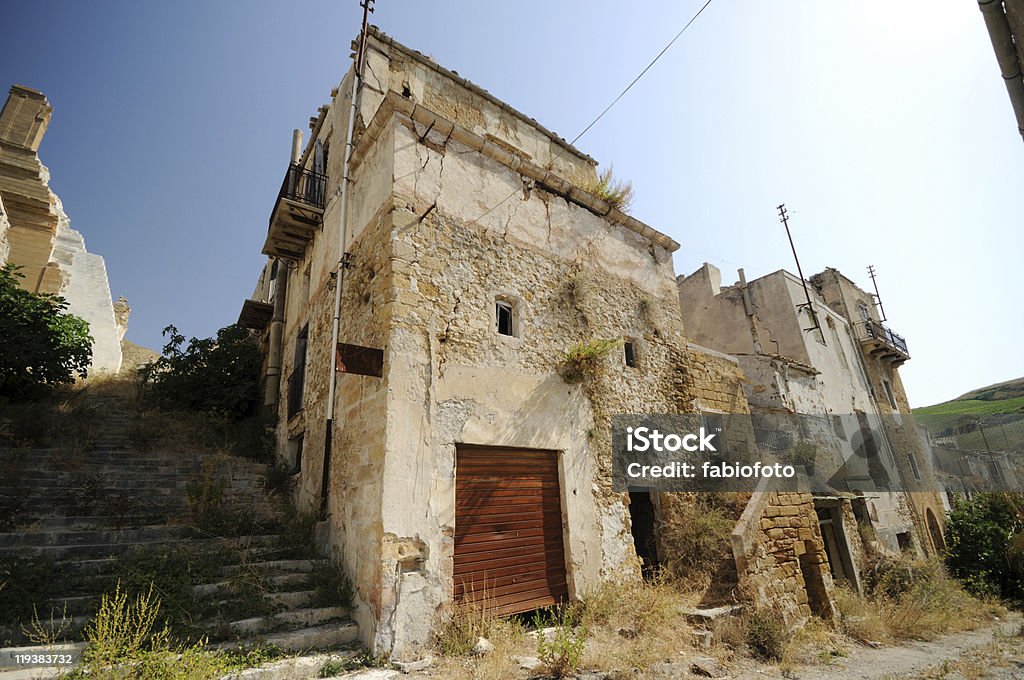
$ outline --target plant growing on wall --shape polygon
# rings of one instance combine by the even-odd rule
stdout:
[[[58,295],[32,293],[21,288],[17,280],[23,278],[16,266],[8,264],[0,269],[0,390],[0,396],[22,398],[35,396],[49,386],[73,382],[77,375],[84,377],[91,362],[93,340],[89,333],[89,325],[85,320],[66,312],[69,303]]]
[[[592,376],[599,366],[602,359],[612,350],[621,344],[621,339],[615,338],[613,339],[597,339],[574,346],[564,355],[560,373],[564,381],[569,384],[581,383],[587,376]]]
[[[628,210],[632,203],[634,197],[632,183],[627,180],[620,180],[614,176],[614,166],[610,166],[597,173],[595,177],[577,177],[575,183],[582,189],[600,198],[608,203],[614,208],[624,211]]]

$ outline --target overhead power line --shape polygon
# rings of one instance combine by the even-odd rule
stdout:
[[[581,138],[609,112],[629,91],[660,59],[697,19],[710,4],[713,0],[707,0],[702,6],[662,49],[626,87],[591,122],[568,143],[571,147]],[[518,193],[518,190],[513,190],[511,193],[475,219],[472,223],[477,223]],[[562,147],[551,160],[553,161],[560,157],[567,147]]]

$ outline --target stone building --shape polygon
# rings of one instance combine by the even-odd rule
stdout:
[[[321,510],[320,545],[353,579],[354,614],[363,641],[376,653],[408,656],[429,642],[435,625],[460,604],[483,604],[497,613],[521,612],[579,597],[605,580],[639,578],[642,562],[671,557],[663,526],[683,499],[676,495],[612,490],[610,417],[626,413],[748,413],[739,360],[686,341],[672,261],[677,242],[626,214],[595,193],[596,161],[523,114],[430,59],[370,28],[364,81],[350,122],[352,70],[312,119],[308,143],[295,131],[290,162],[271,213],[264,251],[268,258],[251,298],[243,303],[238,322],[259,332],[264,351],[265,408],[276,418],[277,454],[293,472],[298,507]],[[773,545],[824,564],[820,527],[811,519]],[[812,614],[802,572],[790,570],[782,559],[791,623]],[[354,126],[347,199],[341,190],[348,125]],[[331,377],[337,371],[332,421],[327,426]],[[340,298],[338,345],[332,331],[336,295]],[[795,494],[792,503],[813,508],[810,496]]]
[[[781,270],[748,282],[740,269],[738,283],[722,288],[720,271],[708,263],[690,275],[678,277],[681,309],[689,338],[735,357],[746,378],[745,395],[750,406],[757,445],[763,450],[800,450],[820,481],[813,500],[833,579],[857,589],[869,554],[896,555],[906,549],[933,552],[932,537],[924,532],[926,511],[921,505],[928,489],[936,490],[930,457],[914,443],[905,442],[903,425],[892,421],[909,417],[909,406],[897,411],[888,402],[888,390],[903,390],[895,368],[909,357],[905,347],[879,346],[851,321],[844,308],[830,306],[815,288],[806,289],[798,277]],[[876,336],[893,340],[898,336],[885,336],[879,323]],[[810,293],[813,308],[805,304]]]
[[[44,94],[26,87],[14,85],[0,115],[0,265],[8,262],[21,266],[22,286],[33,292],[59,294],[69,302],[69,312],[87,320],[94,343],[91,369],[95,372],[117,373],[121,364],[120,340],[124,332],[124,324],[119,325],[115,316],[103,257],[87,252],[82,234],[72,228],[60,200],[49,187],[49,171],[40,161],[37,151],[50,121],[52,110]]]
[[[298,145],[273,212],[264,251],[270,258],[254,298],[243,306],[241,322],[266,329],[268,401],[278,414],[278,451],[295,470],[299,505],[326,510],[325,543],[356,586],[354,618],[370,648],[400,655],[424,645],[451,604],[485,599],[498,612],[524,611],[574,597],[608,578],[634,578],[640,571],[630,532],[628,495],[611,491],[609,425],[611,413],[690,409],[686,353],[670,258],[678,243],[611,206],[584,186],[596,177],[596,162],[534,121],[461,77],[372,29],[368,41],[366,80],[357,104],[345,234],[342,229],[340,190],[352,71],[313,120],[311,141]],[[605,338],[622,341],[581,381],[570,384],[562,376],[567,351]],[[338,377],[331,456],[325,461],[327,393],[336,360],[345,369]],[[331,347],[335,287],[342,286],[340,348]],[[340,236],[349,265],[340,281],[334,275]]]

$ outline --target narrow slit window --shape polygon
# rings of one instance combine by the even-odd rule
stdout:
[[[624,342],[624,356],[625,364],[630,367],[637,367],[637,358],[635,344],[631,341],[628,340]]]
[[[499,334],[509,336],[514,336],[513,311],[512,305],[505,301],[499,300],[495,302],[496,314],[496,320],[497,330]]]

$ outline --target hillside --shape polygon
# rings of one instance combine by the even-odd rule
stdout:
[[[944,439],[944,443],[970,450],[1024,451],[1024,377],[972,390],[953,400],[930,406],[912,409],[916,420],[927,428],[934,438]]]

